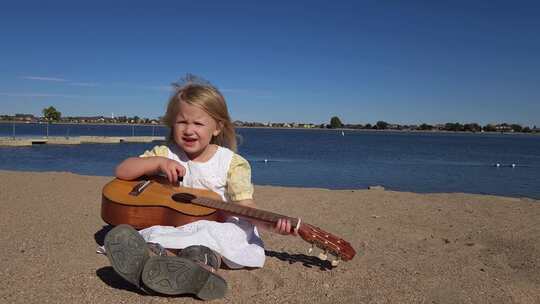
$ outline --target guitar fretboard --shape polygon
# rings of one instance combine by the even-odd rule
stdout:
[[[225,211],[236,215],[255,219],[263,221],[274,224],[281,218],[286,218],[290,220],[292,227],[297,227],[298,219],[289,217],[275,213],[258,209],[248,207],[233,203],[227,203],[202,197],[198,197],[190,201],[191,203],[202,206]]]

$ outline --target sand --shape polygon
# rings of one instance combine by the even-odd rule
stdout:
[[[307,254],[308,245],[301,238],[264,233],[267,252],[265,268],[252,270],[221,270],[220,274],[228,281],[230,288],[225,298],[212,303],[540,303],[540,202],[536,200],[456,193],[450,194],[422,194],[377,190],[334,190],[256,186],[256,201],[260,208],[292,216],[300,216],[303,220],[348,240],[359,252],[354,259],[330,270],[329,263]],[[96,253],[96,247],[102,242],[107,226],[100,218],[101,187],[111,178],[78,175],[67,173],[0,172],[0,303],[190,303],[201,302],[190,297],[162,297],[145,295],[124,282],[111,268],[106,257]]]

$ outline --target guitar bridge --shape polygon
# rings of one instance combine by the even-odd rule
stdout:
[[[152,181],[148,180],[144,181],[142,181],[133,187],[133,188],[129,193],[129,195],[136,196],[140,195],[144,190],[144,189],[150,185]]]

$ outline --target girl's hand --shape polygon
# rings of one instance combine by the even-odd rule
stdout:
[[[274,232],[279,234],[286,235],[290,234],[297,235],[297,231],[292,226],[290,219],[282,218],[277,221],[275,226],[274,228]]]
[[[159,163],[159,170],[166,175],[168,180],[174,185],[178,184],[179,177],[185,176],[186,170],[181,164],[174,160],[166,158],[162,158],[160,162]]]

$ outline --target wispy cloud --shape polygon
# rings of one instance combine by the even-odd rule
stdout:
[[[62,78],[52,77],[34,76],[22,76],[18,78],[29,80],[45,81],[60,82],[67,82],[68,80]]]
[[[70,98],[80,98],[87,97],[89,96],[75,95],[60,94],[40,93],[27,93],[7,92],[0,92],[0,96],[17,97],[49,97]]]
[[[82,95],[72,94],[50,93],[44,93],[36,92],[38,93],[28,92],[0,92],[0,96],[14,97],[31,98],[39,98],[43,97],[47,98],[51,97],[60,98],[71,98],[76,99],[81,98],[94,100],[103,98],[108,99],[119,99],[136,98],[140,96],[132,95]]]
[[[98,87],[102,85],[98,83],[97,83],[79,82],[71,82],[68,84],[72,86],[89,87]]]
[[[86,82],[72,81],[62,78],[57,77],[41,76],[22,76],[18,78],[20,79],[29,80],[39,81],[56,82],[64,83],[71,86],[86,87],[96,87],[101,86],[101,84],[93,82]]]

